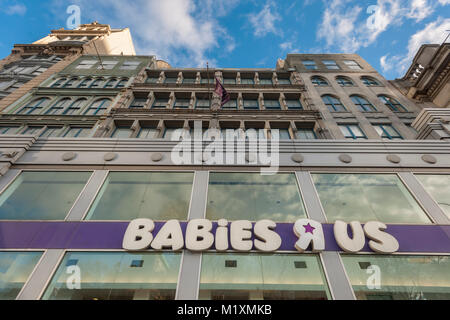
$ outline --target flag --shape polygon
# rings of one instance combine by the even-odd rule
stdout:
[[[231,98],[229,94],[220,82],[218,78],[216,76],[216,84],[215,93],[221,97],[221,107],[231,100]]]

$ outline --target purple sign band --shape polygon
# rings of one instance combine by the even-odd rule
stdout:
[[[0,249],[61,249],[84,250],[95,250],[122,249],[122,240],[128,225],[128,222],[0,222]],[[426,225],[388,225],[387,232],[394,236],[400,244],[399,252],[414,253],[450,253],[450,226]],[[275,231],[282,237],[282,244],[279,251],[296,251],[295,244],[298,239],[293,230],[293,223],[278,223]],[[324,224],[323,228],[325,237],[326,251],[342,251],[334,239],[333,224]],[[152,235],[157,234],[164,223],[157,222]],[[366,241],[366,245],[361,252],[372,252]],[[181,222],[183,233],[185,233],[187,222]],[[218,226],[214,222],[213,233]]]

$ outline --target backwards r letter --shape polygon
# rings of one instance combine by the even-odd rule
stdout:
[[[312,241],[312,251],[317,252],[325,250],[325,241],[323,231],[322,224],[310,219],[301,219],[296,221],[294,225],[294,232],[299,238],[295,245],[296,249],[301,252],[306,251]]]

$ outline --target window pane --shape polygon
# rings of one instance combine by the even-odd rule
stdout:
[[[295,174],[280,174],[269,176],[264,176],[257,173],[210,173],[210,179],[208,192],[207,213],[206,215],[208,219],[217,220],[224,218],[230,220],[244,220],[258,221],[264,219],[271,219],[278,222],[293,222],[306,216],[296,179]]]
[[[416,175],[425,188],[427,192],[429,192],[435,200],[440,206],[444,211],[450,219],[450,175]]]
[[[312,140],[317,139],[316,135],[313,129],[303,128],[299,128],[296,135],[297,137],[297,139],[304,140]]]
[[[41,135],[40,137],[58,137],[60,135],[62,128],[63,127],[48,127]]]
[[[313,179],[329,222],[334,222],[337,220],[342,220],[348,222],[355,220],[365,222],[376,220],[386,223],[407,223],[430,224],[431,222],[425,213],[418,204],[401,181],[396,175],[344,174],[312,174]]]
[[[251,254],[203,254],[199,298],[203,300],[286,300],[317,299],[322,300],[331,299],[322,268],[317,255],[291,255],[275,254],[271,255]]]
[[[69,211],[91,175],[91,172],[23,172],[3,193],[0,197],[0,219],[5,220],[64,220]]]
[[[450,300],[450,257],[446,256],[384,256],[362,255],[360,256],[343,256],[342,259],[357,299],[362,300]],[[380,289],[374,289],[370,290],[367,285],[368,279],[373,273],[368,273],[367,266],[372,266],[380,268],[381,275],[380,280]]]
[[[68,132],[63,136],[66,138],[81,138],[88,137],[90,134],[91,128],[72,127],[68,130]]]
[[[119,127],[118,129],[117,127],[112,137],[115,138],[123,139],[130,138],[130,137],[133,132],[133,130],[129,128],[125,127]]]
[[[149,218],[158,221],[165,221],[171,219],[187,220],[187,218],[193,180],[193,173],[147,172],[112,172],[108,176],[87,216],[87,220],[120,220],[129,221],[138,218]]]
[[[14,300],[21,290],[40,258],[42,254],[41,252],[0,252],[0,300]]]
[[[149,139],[156,138],[156,137],[158,130],[155,128],[141,128],[140,132],[139,133],[138,138],[145,139]]]
[[[147,253],[137,254],[117,252],[88,252],[80,253],[74,252],[66,254],[44,295],[42,300],[170,300],[175,298],[175,294],[180,263],[180,253]],[[81,271],[81,280],[80,289],[67,289],[67,282],[72,273],[67,271],[70,266],[78,266]]]

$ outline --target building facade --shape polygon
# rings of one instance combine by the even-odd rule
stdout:
[[[6,105],[0,116],[0,299],[51,299],[218,299],[450,299],[450,142],[439,136],[423,135],[419,123],[428,109],[404,95],[358,55],[293,54],[278,62],[275,69],[211,69],[175,68],[153,57],[89,54],[80,56],[33,87],[16,100]],[[222,105],[216,80],[226,88],[230,100]]]

